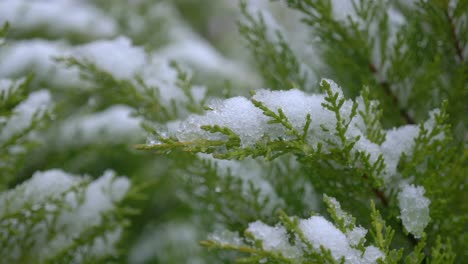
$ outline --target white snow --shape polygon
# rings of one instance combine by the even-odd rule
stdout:
[[[424,196],[425,191],[424,187],[420,186],[410,185],[404,185],[398,195],[398,199],[400,211],[400,217],[404,226],[406,230],[412,234],[417,238],[421,237],[424,231],[424,229],[428,224],[430,220],[429,211],[430,200]]]
[[[243,97],[234,97],[229,99],[213,101],[208,106],[213,110],[208,112],[204,115],[192,115],[186,120],[180,123],[179,128],[172,133],[182,141],[187,141],[196,139],[201,137],[207,139],[218,140],[224,137],[203,131],[200,127],[204,125],[217,125],[229,128],[239,135],[243,146],[250,146],[260,140],[264,135],[268,135],[273,138],[281,137],[286,138],[292,138],[285,134],[285,128],[278,124],[268,124],[270,118],[265,116],[260,109],[255,107],[251,101]],[[309,136],[307,139],[314,148],[318,142],[325,140],[331,140],[339,143],[333,132],[322,130],[321,125],[332,131],[333,131],[336,125],[336,121],[334,113],[324,108],[321,104],[324,103],[324,95],[316,94],[311,95],[295,89],[285,91],[278,91],[258,90],[252,98],[261,102],[272,111],[276,112],[281,108],[295,129],[301,132],[305,124],[307,114],[311,114],[312,123],[309,129]],[[342,110],[342,114],[346,119],[346,115],[350,111],[352,102],[349,99],[343,106]],[[349,134],[354,136],[362,134],[355,126],[350,126]],[[334,90],[340,89],[333,83],[331,83]]]
[[[364,254],[362,258],[362,262],[363,264],[367,263],[371,264],[372,263],[377,263],[378,258],[383,260],[385,257],[384,253],[374,246],[367,246]]]
[[[315,122],[325,122],[329,119],[332,119],[333,115],[326,112],[321,105],[324,99],[324,96],[315,94],[310,95],[296,89],[285,91],[275,91],[275,92],[264,90],[257,91],[253,98],[254,99],[261,102],[270,109],[276,112],[281,108],[295,128],[301,131],[305,124],[307,114],[313,114],[312,118],[313,118]],[[327,115],[324,117],[321,115]]]
[[[114,35],[117,30],[117,23],[112,19],[91,5],[87,4],[85,1],[67,0],[50,0],[44,1],[22,0],[2,0],[0,3],[0,24],[4,24],[7,20],[15,29],[26,30],[35,30],[44,28],[52,34],[57,35],[71,33],[76,33],[83,36],[96,37],[108,37]]]
[[[108,170],[100,177],[88,185],[85,192],[85,198],[79,206],[75,210],[70,213],[63,213],[60,220],[64,222],[69,226],[70,230],[82,230],[88,226],[100,224],[101,218],[100,213],[114,209],[114,203],[120,201],[124,196],[130,187],[130,183],[128,179],[123,177],[117,177],[113,171]],[[78,221],[75,219],[81,219]],[[72,203],[75,204],[74,200]]]
[[[296,258],[302,255],[302,253],[299,248],[291,245],[288,240],[288,236],[285,228],[281,226],[272,227],[267,225],[260,221],[255,221],[257,222],[250,223],[248,228],[246,231],[251,233],[254,237],[262,242],[262,248],[267,251],[277,251],[281,253],[284,257],[292,259]]]
[[[414,125],[407,125],[392,129],[387,131],[385,141],[382,143],[381,148],[387,166],[386,167],[387,175],[395,175],[397,171],[397,166],[401,156],[403,152],[407,155],[411,155],[415,144],[414,139],[418,136],[419,132],[418,126]]]
[[[5,46],[0,49],[0,76],[5,77],[13,77],[22,76],[30,71],[35,73],[35,79],[45,80],[55,85],[68,87],[73,86],[77,86],[83,83],[79,78],[79,74],[77,70],[67,69],[62,65],[58,65],[54,58],[64,54],[68,47],[64,43],[60,42],[41,40],[26,40],[24,41],[18,41]]]
[[[213,110],[207,112],[204,116],[196,115],[190,116],[187,120],[182,122],[175,135],[182,141],[188,141],[201,137],[216,140],[223,138],[219,135],[208,133],[199,128],[203,125],[217,125],[229,128],[239,135],[243,146],[250,146],[257,142],[266,134],[274,138],[281,136],[288,139],[283,126],[268,124],[269,118],[264,115],[260,109],[255,107],[250,100],[243,97],[234,97],[221,101],[214,101],[207,105]],[[281,108],[295,128],[301,131],[305,123],[307,114],[311,113],[313,121],[311,129],[315,135],[309,139],[315,143],[318,143],[318,138],[323,135],[329,138],[329,133],[324,133],[317,124],[324,124],[328,127],[333,128],[333,114],[322,107],[323,96],[319,95],[308,95],[298,90],[293,89],[286,91],[276,91],[258,90],[252,98],[261,102],[271,110],[276,112]]]
[[[69,55],[96,65],[100,69],[109,73],[115,78],[119,80],[132,80],[134,85],[139,86],[138,82],[134,81],[134,77],[140,76],[146,85],[157,90],[162,103],[166,106],[170,106],[172,101],[179,102],[185,102],[187,99],[184,93],[178,85],[177,72],[170,64],[170,60],[156,54],[147,54],[142,47],[134,46],[128,38],[124,37],[119,37],[113,40],[105,40],[95,42],[75,48]],[[194,86],[191,91],[196,100],[200,100],[204,98],[205,88],[200,86]]]
[[[334,212],[336,217],[342,221],[343,221],[345,231],[345,235],[350,246],[358,246],[361,241],[365,242],[365,237],[368,231],[364,228],[359,226],[355,226],[354,220],[352,216],[346,212],[342,210],[340,203],[334,197],[330,197],[324,194],[324,199],[327,204]]]
[[[355,18],[357,15],[355,10],[354,9],[352,1],[344,0],[333,0],[331,1],[332,5],[332,10],[333,14],[332,16],[337,19],[342,21],[346,20],[349,16]]]
[[[208,239],[220,244],[225,245],[232,245],[241,246],[245,245],[242,239],[237,232],[233,232],[228,230],[223,230],[217,232],[211,233],[208,237]]]
[[[277,37],[276,32],[279,31],[283,33],[284,29],[282,27],[276,20],[272,13],[268,10],[268,6],[266,2],[262,1],[249,1],[247,8],[247,12],[255,19],[258,24],[259,16],[261,16],[265,25],[266,33],[267,38],[272,41],[276,41]]]
[[[17,80],[13,80],[4,78],[0,78],[0,98],[7,98],[20,86],[25,82],[25,78],[22,78]]]
[[[315,249],[319,249],[321,245],[330,250],[334,258],[338,259],[349,254],[352,250],[349,245],[347,240],[345,234],[339,230],[324,218],[320,216],[312,216],[311,218],[299,221],[299,227],[304,234],[308,241],[313,245]]]
[[[263,134],[266,125],[267,119],[258,108],[257,108],[247,99],[243,97],[235,97],[222,101],[214,101],[210,104],[208,106],[214,110],[208,112],[204,115],[192,115],[185,121],[181,123],[177,131],[172,131],[182,141],[188,141],[200,138],[200,137],[215,140],[222,139],[222,136],[203,131],[200,127],[204,125],[218,125],[224,127],[228,127],[236,133],[240,135],[243,145],[247,146],[252,144],[259,140]]]
[[[146,65],[148,58],[143,48],[134,46],[132,45],[131,40],[125,37],[119,37],[112,40],[102,40],[96,41],[74,48],[70,55],[78,59],[93,63],[100,69],[110,73],[117,79],[130,79]]]
[[[57,195],[64,192],[74,185],[80,182],[79,178],[76,178],[60,170],[50,170],[45,172],[36,172],[29,180],[18,187],[14,190],[4,192],[0,194],[0,202],[6,206],[0,207],[0,215],[5,215],[21,209],[29,201],[34,200],[38,203],[47,199],[47,197]],[[16,195],[20,194],[20,196]]]
[[[350,245],[353,246],[359,245],[358,244],[362,241],[360,240],[364,239],[368,231],[367,230],[367,229],[360,227],[356,227],[346,233],[346,236]]]
[[[142,47],[134,46],[129,38],[121,36],[111,40],[100,40],[77,46],[71,47],[59,42],[35,40],[16,42],[0,50],[0,77],[13,77],[23,75],[30,70],[34,72],[36,78],[60,87],[78,87],[92,89],[93,86],[81,78],[77,67],[66,68],[54,59],[64,57],[73,57],[82,62],[93,64],[99,69],[109,73],[117,80],[129,80],[137,87],[141,86],[134,78],[140,76],[146,85],[158,91],[159,97],[165,106],[170,107],[173,101],[181,103],[187,101],[185,94],[177,84],[177,71],[171,67],[168,59],[160,56],[146,53]],[[195,100],[199,101],[205,97],[205,87],[195,86],[190,90]]]
[[[170,66],[170,60],[157,54],[147,54],[142,47],[134,46],[129,38],[121,36],[112,40],[105,40],[97,41],[77,47],[71,50],[66,56],[71,56],[83,61],[96,65],[99,69],[109,73],[118,80],[132,80],[134,85],[139,86],[138,82],[133,79],[139,75],[146,85],[157,90],[162,103],[166,106],[170,106],[172,101],[183,102],[187,99],[180,87],[177,84],[177,72],[174,68]],[[195,99],[201,100],[204,96],[205,91],[205,87],[195,86],[191,91]]]
[[[170,61],[155,55],[148,59],[149,61],[144,68],[140,70],[141,77],[149,87],[152,87],[159,91],[158,97],[165,106],[170,106],[172,101],[179,102],[185,102],[187,99],[180,87],[177,84],[177,72],[174,68],[170,66]],[[200,100],[204,98],[205,92],[205,87],[197,86],[191,89],[192,94],[196,100]]]
[[[262,165],[261,161],[250,158],[245,159],[240,161],[236,160],[222,160],[213,158],[211,155],[205,154],[198,154],[197,156],[202,159],[209,161],[216,166],[217,174],[221,177],[233,176],[233,177],[242,179],[242,195],[247,197],[247,196],[251,195],[251,184],[255,188],[259,190],[258,199],[261,200],[268,200],[268,203],[264,204],[263,211],[267,214],[271,213],[274,208],[284,207],[284,203],[283,199],[279,197],[274,188],[264,174],[266,168]],[[219,193],[224,190],[219,189]]]
[[[121,105],[114,105],[104,111],[87,115],[80,116],[66,120],[60,128],[59,135],[61,144],[87,144],[95,142],[121,142],[128,139],[136,138],[139,133],[143,133],[140,126],[141,118],[133,117],[132,115],[133,109],[127,106]]]
[[[207,42],[195,36],[191,38],[184,38],[174,42],[158,50],[154,55],[161,58],[186,63],[192,66],[200,69],[206,72],[213,72],[233,79],[237,78],[245,82],[252,83],[258,83],[257,77],[249,71],[244,69],[249,65],[243,65],[235,61],[226,58]]]
[[[359,250],[352,248],[345,234],[338,229],[324,218],[320,216],[312,216],[311,218],[299,221],[299,227],[304,234],[306,238],[314,247],[317,251],[322,246],[330,250],[334,259],[339,260],[344,256],[346,264],[376,263],[377,258],[385,256],[376,248],[372,246],[367,247],[364,255],[362,258]]]
[[[41,118],[48,110],[52,105],[50,92],[46,90],[40,90],[30,94],[27,99],[19,104],[13,111],[13,116],[9,119],[7,121],[5,125],[0,132],[0,141],[6,141],[14,135],[21,132],[29,127],[35,118]]]
[[[211,108],[204,115],[191,115],[185,120],[168,124],[167,128],[169,135],[177,137],[181,141],[192,141],[200,139],[217,140],[222,140],[226,137],[218,133],[209,133],[200,128],[205,125],[218,125],[222,127],[227,127],[239,135],[243,147],[252,146],[266,136],[273,140],[278,138],[293,139],[293,135],[287,133],[286,128],[279,124],[268,123],[271,118],[264,115],[261,109],[254,106],[251,100],[243,97],[234,97],[224,100],[213,100],[207,105]],[[280,108],[296,130],[301,134],[306,121],[307,114],[311,115],[311,123],[306,141],[312,148],[316,148],[318,142],[323,144],[322,151],[327,151],[331,146],[328,141],[338,145],[342,144],[340,139],[336,134],[336,120],[335,113],[321,106],[325,101],[325,94],[310,94],[294,89],[284,91],[257,90],[252,99],[258,101],[277,114]],[[386,166],[381,176],[387,184],[399,178],[397,166],[402,154],[412,156],[415,141],[420,132],[419,126],[413,125],[408,125],[383,131],[387,135],[385,140],[380,146],[366,138],[366,128],[361,116],[359,114],[350,121],[349,116],[354,103],[347,99],[340,110],[340,114],[343,122],[351,122],[345,134],[346,139],[349,140],[360,137],[351,151],[352,155],[361,152],[370,154],[370,162],[376,162],[380,154],[383,156]],[[338,98],[343,98],[343,93],[335,82],[323,79],[331,85],[333,93],[338,92]],[[430,131],[434,125],[434,117],[438,110],[434,110],[425,125]],[[435,138],[441,140],[444,136],[442,133]],[[363,104],[362,99],[356,102]]]

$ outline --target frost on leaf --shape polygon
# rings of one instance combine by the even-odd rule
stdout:
[[[408,185],[404,185],[402,189],[398,195],[398,199],[400,211],[400,217],[402,221],[403,225],[407,231],[414,235],[416,238],[420,238],[424,233],[424,229],[428,224],[430,220],[429,211],[430,200],[424,196],[425,191],[424,187],[420,186]]]

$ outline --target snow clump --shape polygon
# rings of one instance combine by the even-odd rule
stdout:
[[[352,247],[349,242],[345,234],[324,218],[320,216],[312,216],[311,218],[302,220],[299,221],[299,227],[304,234],[306,238],[314,247],[317,251],[322,246],[331,251],[331,253],[334,259],[339,260],[343,257],[345,258],[345,263],[350,264],[367,263],[365,264],[377,263],[377,259],[384,257],[384,254],[376,248],[372,246],[368,246],[365,250],[364,254],[361,258],[362,252]]]
[[[322,246],[331,252],[333,258],[338,261],[344,258],[346,264],[376,264],[378,259],[383,259],[384,255],[379,249],[373,246],[367,246],[362,252],[354,247],[356,246],[350,243],[345,234],[324,218],[320,216],[313,216],[308,219],[300,219],[298,223],[298,227],[303,234],[305,239],[312,245],[314,250],[319,252]],[[246,231],[253,235],[254,238],[262,242],[262,248],[267,251],[274,251],[280,253],[285,257],[289,259],[299,259],[304,255],[304,250],[309,250],[299,241],[297,236],[295,237],[296,241],[293,245],[290,242],[289,235],[284,227],[279,225],[274,227],[267,225],[260,221],[250,223]]]
[[[258,240],[262,241],[262,246],[264,250],[269,251],[276,251],[281,252],[284,257],[288,258],[293,259],[297,258],[302,255],[301,250],[297,247],[290,245],[287,232],[285,228],[281,226],[272,227],[260,221],[255,221],[257,222],[250,223],[248,228],[246,231],[252,234]]]
[[[77,117],[66,120],[60,128],[59,136],[60,138],[60,144],[88,144],[99,141],[100,142],[122,142],[127,139],[136,138],[138,134],[143,132],[140,126],[142,119],[132,116],[133,109],[124,105],[114,105],[104,111],[87,115]]]
[[[40,118],[47,114],[52,104],[51,93],[47,90],[40,90],[29,94],[28,98],[22,102],[13,109],[13,116],[6,121],[0,132],[0,141],[6,141],[16,134],[21,133],[27,130],[35,120]]]
[[[400,211],[400,217],[405,228],[409,233],[413,234],[416,238],[420,238],[424,234],[424,229],[428,224],[430,220],[429,211],[430,200],[424,196],[425,191],[424,187],[420,186],[408,185],[404,185],[398,195],[398,199]]]
[[[269,122],[271,118],[264,115],[263,111],[254,105],[253,100],[260,102],[269,109],[276,113],[281,109],[294,129],[301,133],[306,123],[306,118],[309,113],[312,121],[309,127],[307,142],[313,149],[317,148],[318,144],[322,144],[322,151],[328,151],[331,143],[338,145],[342,144],[341,140],[336,133],[337,119],[335,113],[322,105],[327,103],[325,94],[308,94],[295,88],[285,91],[257,90],[251,101],[244,97],[235,97],[223,100],[214,100],[208,104],[209,110],[203,115],[191,115],[186,120],[175,123],[168,126],[169,135],[176,137],[181,141],[194,141],[201,138],[209,140],[222,140],[227,137],[219,133],[211,133],[203,130],[202,126],[211,126],[216,125],[229,128],[241,138],[241,147],[252,147],[266,136],[273,140],[278,138],[287,139],[292,139],[296,136],[287,133],[286,129],[283,125]],[[410,156],[414,147],[414,140],[419,134],[419,128],[415,125],[409,125],[386,131],[387,135],[386,139],[380,146],[366,138],[367,131],[361,116],[356,114],[351,120],[350,116],[354,101],[347,99],[340,109],[341,121],[350,124],[345,134],[347,140],[359,139],[352,148],[352,153],[364,152],[370,154],[370,162],[376,162],[381,154],[386,164],[382,177],[388,182],[393,178],[398,177],[397,166],[403,152]],[[331,80],[324,79],[321,84],[328,83],[333,93],[338,93],[338,99],[345,98],[339,86]],[[432,124],[428,122],[428,127]]]

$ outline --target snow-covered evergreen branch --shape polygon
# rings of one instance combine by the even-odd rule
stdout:
[[[467,256],[466,224],[468,215],[465,191],[468,159],[466,105],[467,95],[468,17],[466,0],[425,1],[249,0],[189,1],[59,0],[41,1],[5,0],[0,2],[0,62],[0,262],[15,263],[310,263],[463,263]]]

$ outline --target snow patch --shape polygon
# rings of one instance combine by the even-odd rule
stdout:
[[[119,142],[136,137],[138,133],[142,132],[140,125],[142,119],[131,116],[134,110],[128,106],[120,105],[115,105],[103,111],[70,119],[64,122],[60,129],[60,144],[87,144],[98,141],[101,142]]]
[[[404,226],[406,230],[412,234],[417,238],[419,238],[423,235],[424,229],[428,224],[430,220],[429,211],[430,200],[424,196],[425,191],[424,187],[420,186],[410,185],[404,185],[398,195],[398,199],[400,211],[400,217]]]
[[[0,24],[7,22],[11,23],[15,29],[31,31],[44,28],[49,32],[55,35],[74,33],[95,38],[113,36],[117,31],[117,23],[112,19],[94,7],[88,4],[84,1],[66,0],[52,0],[42,1],[20,0],[4,0],[0,2]]]
[[[0,141],[6,141],[14,135],[23,131],[29,127],[36,118],[40,118],[45,115],[51,106],[52,102],[50,92],[46,90],[40,90],[30,94],[28,98],[15,107],[13,111],[13,116],[9,119],[7,121],[5,125],[0,132]]]

